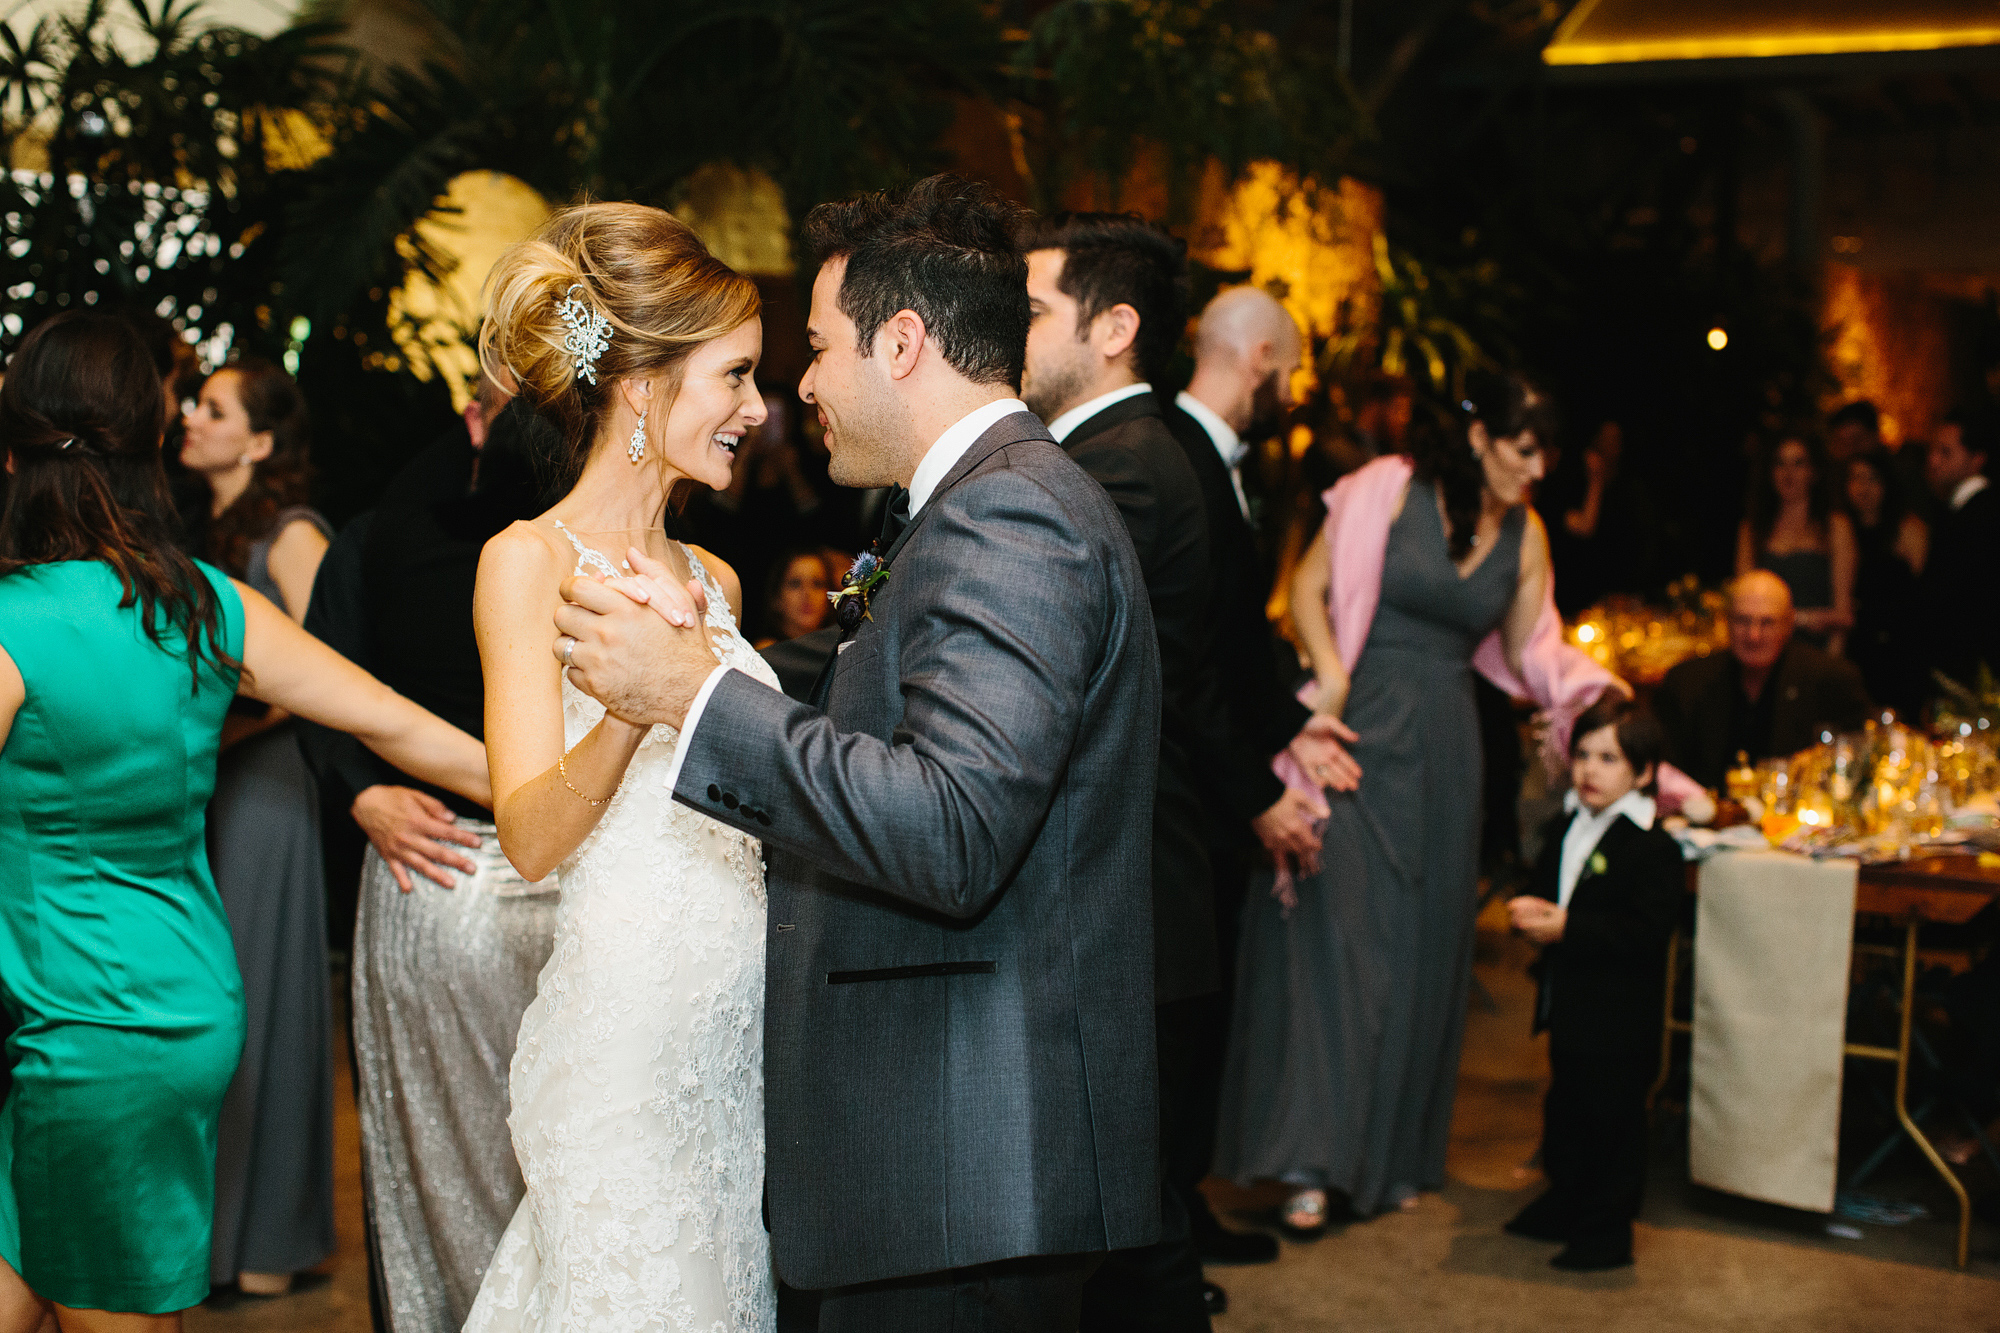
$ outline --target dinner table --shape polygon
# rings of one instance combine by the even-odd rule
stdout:
[[[1892,1046],[1846,1041],[1841,1049],[1845,1057],[1894,1065],[1893,1107],[1898,1122],[1954,1196],[1959,1209],[1955,1263],[1962,1269],[1968,1262],[1972,1202],[1963,1181],[1913,1117],[1908,1106],[1909,1075],[1922,928],[1928,925],[1964,925],[2000,895],[2000,858],[1953,851],[1860,866],[1853,899],[1855,917],[1890,923],[1900,935],[1901,971],[1896,1043]],[[1669,944],[1661,1060],[1654,1096],[1665,1086],[1675,1034],[1693,1034],[1694,1022],[1675,1017],[1681,937],[1677,932]],[[1689,863],[1688,891],[1699,893],[1699,864]]]

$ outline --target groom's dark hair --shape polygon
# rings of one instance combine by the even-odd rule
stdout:
[[[902,190],[878,192],[848,201],[818,205],[805,218],[801,236],[817,267],[843,256],[847,261],[837,305],[855,323],[861,354],[870,355],[874,334],[901,309],[917,313],[948,364],[973,382],[1020,388],[1030,314],[1026,288],[1026,260],[1016,240],[1029,214],[989,185],[946,174],[929,177]]]

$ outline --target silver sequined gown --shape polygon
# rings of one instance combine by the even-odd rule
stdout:
[[[478,849],[462,849],[478,866],[448,890],[412,872],[413,892],[402,893],[387,865],[371,846],[364,862],[354,950],[353,1003],[365,1195],[374,1226],[381,1317],[389,1333],[447,1333],[463,1325],[496,1246],[525,1191],[507,1128],[509,1067],[520,1022],[553,945],[558,899],[555,876],[530,885],[505,860],[492,825],[461,819],[458,827],[481,836]]]

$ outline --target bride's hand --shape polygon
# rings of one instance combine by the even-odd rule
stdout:
[[[633,574],[600,580],[607,586],[618,591],[637,603],[651,607],[670,624],[684,628],[692,628],[702,624],[708,607],[706,593],[698,579],[689,579],[685,585],[677,584],[667,566],[634,547],[627,550],[627,563]]]
[[[563,581],[554,620],[560,635],[555,652],[570,682],[605,705],[607,711],[631,726],[642,727],[660,723],[680,728],[702,682],[718,664],[708,633],[675,629],[652,620],[641,606],[595,579],[574,577]]]

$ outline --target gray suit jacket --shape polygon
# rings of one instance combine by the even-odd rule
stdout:
[[[891,572],[859,629],[837,654],[824,715],[732,671],[720,681],[687,744],[675,798],[765,840],[770,920],[765,1047],[768,1205],[778,1271],[795,1287],[826,1288],[1033,1255],[1098,1251],[1150,1244],[1159,1232],[1149,851],[1160,706],[1160,668],[1147,595],[1131,542],[1108,496],[1054,444],[1032,414],[1002,418],[967,452],[887,554]]]

